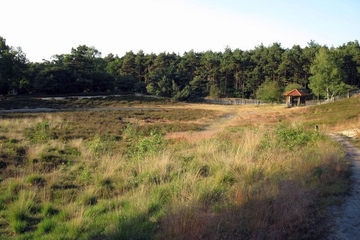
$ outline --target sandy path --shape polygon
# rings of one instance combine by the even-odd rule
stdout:
[[[332,240],[360,240],[360,150],[351,145],[346,139],[347,138],[337,135],[333,134],[329,134],[330,137],[342,144],[346,152],[347,157],[351,162],[351,168],[352,174],[350,178],[351,180],[351,184],[349,194],[344,197],[344,201],[342,205],[338,206],[333,206],[329,209],[328,213],[329,223],[329,230],[331,231],[327,239]]]

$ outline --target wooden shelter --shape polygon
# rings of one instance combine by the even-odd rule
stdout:
[[[306,97],[311,95],[301,90],[295,89],[292,90],[287,92],[286,92],[282,95],[286,97],[286,105],[290,107],[295,106],[306,105]]]

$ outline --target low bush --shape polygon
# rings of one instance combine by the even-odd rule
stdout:
[[[295,147],[302,147],[306,145],[307,144],[312,144],[316,143],[319,139],[320,138],[325,136],[321,135],[318,131],[313,131],[305,130],[305,128],[299,124],[291,127],[290,125],[286,124],[280,124],[277,129],[276,132],[277,139],[279,143],[280,144],[287,147],[291,150]]]
[[[26,135],[29,140],[35,143],[40,143],[45,142],[50,139],[51,139],[52,135],[51,134],[50,126],[49,122],[45,121],[44,122],[40,122],[38,123],[33,127],[27,128],[26,131]]]
[[[90,150],[96,155],[98,156],[100,155],[109,154],[113,151],[116,146],[116,142],[115,139],[110,136],[102,135],[104,136],[96,135],[95,135],[93,139],[90,141],[89,141],[87,145]]]

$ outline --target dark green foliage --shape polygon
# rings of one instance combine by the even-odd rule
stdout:
[[[27,63],[25,55],[20,48],[15,49],[7,45],[4,38],[0,37],[0,53],[2,57],[0,61],[0,93],[5,95],[12,91],[22,93],[67,94],[71,93],[128,92],[150,93],[156,95],[171,98],[176,101],[196,101],[208,95],[215,97],[231,97],[254,98],[257,90],[266,81],[277,82],[281,89],[290,83],[297,84],[307,89],[309,83],[309,79],[317,74],[312,68],[315,63],[316,55],[322,47],[314,41],[310,41],[306,47],[302,48],[298,45],[294,45],[291,49],[284,49],[279,42],[268,46],[260,45],[251,50],[232,49],[228,47],[222,52],[215,52],[211,51],[201,52],[188,51],[181,55],[173,53],[146,54],[142,51],[135,53],[130,51],[121,57],[111,54],[102,58],[100,53],[96,48],[83,45],[71,49],[71,53],[54,55],[51,61],[46,61],[42,63]],[[359,70],[360,62],[360,47],[358,41],[346,43],[335,49],[339,72],[345,73],[340,88],[333,88],[336,93],[348,90],[350,86],[360,87],[360,74]],[[316,86],[313,82],[312,89],[315,94],[324,95]],[[277,102],[277,98],[268,100]]]
[[[134,92],[132,91],[139,92],[145,92],[146,90],[145,86],[143,86],[140,84],[136,84],[136,82],[133,76],[129,75],[121,75],[116,78],[114,83],[115,87],[115,90],[123,92]]]
[[[15,49],[6,44],[6,40],[0,36],[0,94],[5,95],[9,93],[17,94],[18,90],[20,90],[25,84],[26,80],[24,80],[25,76],[26,66],[26,61],[27,61],[25,53],[23,53],[21,48],[19,47]]]
[[[169,79],[167,76],[163,76],[159,81],[151,83],[145,88],[147,88],[147,92],[154,95],[166,97],[170,97],[174,96],[177,92],[176,91],[176,85],[175,83],[174,80]],[[175,87],[174,88],[174,83],[175,85]]]
[[[301,89],[303,88],[300,84],[296,83],[289,83],[285,88],[284,92],[286,92],[290,91],[294,89]]]
[[[271,82],[264,82],[259,88],[256,93],[256,97],[261,100],[265,102],[269,102],[272,103],[276,102],[280,102],[282,98],[282,91],[280,87],[277,82],[273,81]]]
[[[109,92],[114,90],[114,77],[111,75],[105,72],[96,71],[96,72],[91,73],[91,75],[90,77],[92,81],[91,91],[94,92]]]
[[[52,68],[50,69],[45,69],[38,73],[34,81],[33,87],[37,92],[42,93],[50,94],[71,93],[76,91],[75,80],[70,71],[60,68]]]

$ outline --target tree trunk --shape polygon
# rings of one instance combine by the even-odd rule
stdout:
[[[329,94],[330,96],[329,91],[329,87],[326,87],[326,95],[328,102],[329,100]]]

